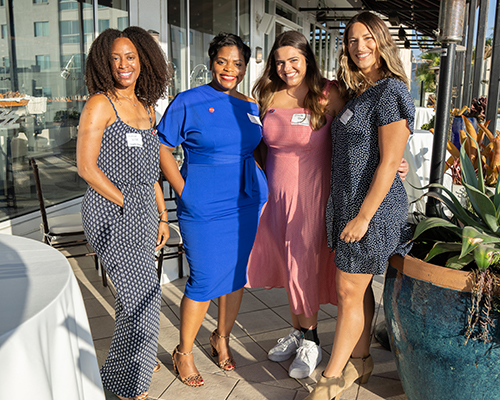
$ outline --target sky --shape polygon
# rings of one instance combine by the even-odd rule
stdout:
[[[490,0],[490,4],[488,12],[487,35],[487,37],[491,37],[493,33],[494,24],[496,9],[496,0]]]

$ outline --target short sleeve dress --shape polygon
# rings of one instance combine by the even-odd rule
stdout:
[[[245,284],[248,258],[254,242],[261,210],[268,197],[267,182],[263,171],[256,165],[253,152],[262,138],[258,104],[234,97],[219,91],[207,84],[181,93],[172,102],[157,127],[161,142],[171,148],[182,144],[185,158],[180,172],[185,181],[184,189],[178,200],[177,214],[190,271],[185,290],[186,297],[199,302],[210,300],[242,288]]]
[[[335,263],[340,270],[349,273],[383,274],[388,260],[394,254],[406,255],[411,248],[411,231],[407,222],[408,204],[407,196],[400,177],[396,174],[391,187],[369,224],[368,231],[362,239],[353,243],[347,243],[339,239],[341,233],[348,222],[356,217],[365,198],[380,160],[378,136],[378,128],[403,119],[407,120],[411,133],[413,131],[415,108],[411,97],[405,84],[401,81],[394,78],[384,78],[358,96],[349,101],[333,122],[331,128],[333,145],[331,191],[326,214],[329,247],[335,248]]]
[[[281,108],[270,108],[263,119],[263,135],[268,151],[266,162],[266,171],[269,187],[269,199],[263,209],[255,243],[249,261],[247,287],[284,287],[289,295],[291,309],[295,315],[305,314],[309,318],[318,311],[321,304],[336,304],[335,273],[334,253],[327,246],[325,226],[325,209],[329,195],[331,160],[331,145],[330,128],[333,118],[327,114],[327,123],[315,132],[309,124],[309,111],[302,108],[285,109]],[[334,82],[326,81],[324,92],[327,93]]]

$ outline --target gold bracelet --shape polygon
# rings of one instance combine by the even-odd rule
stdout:
[[[169,224],[169,222],[164,220],[161,220],[160,218],[159,222],[166,223],[168,226]]]
[[[167,212],[167,209],[164,209],[160,214],[159,212],[159,217],[160,219],[162,215],[166,212]]]

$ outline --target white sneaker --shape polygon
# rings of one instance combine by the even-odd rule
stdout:
[[[272,361],[279,362],[287,360],[294,354],[295,354],[300,345],[300,340],[301,342],[303,336],[301,331],[294,328],[293,327],[288,335],[278,340],[278,344],[273,347],[268,353],[268,358]]]
[[[300,346],[297,350],[297,354],[289,369],[289,376],[298,379],[302,379],[310,376],[322,359],[322,352],[320,346],[313,341],[302,339]]]

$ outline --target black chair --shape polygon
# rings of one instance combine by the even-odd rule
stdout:
[[[163,260],[168,259],[178,258],[178,277],[183,278],[183,255],[185,251],[184,249],[176,215],[177,206],[176,201],[176,196],[175,192],[161,174],[160,176],[159,183],[164,193],[164,197],[168,215],[170,236],[165,246],[157,252],[155,256],[157,264],[158,279],[161,280],[162,269],[163,265]],[[170,248],[175,249],[171,252],[165,252],[165,248]],[[168,189],[165,190],[164,184],[168,185]]]
[[[33,172],[39,204],[42,222],[41,227],[43,238],[43,242],[57,249],[83,245],[87,246],[88,243],[83,230],[81,212],[51,217],[47,217],[40,176],[36,160],[32,157],[30,162]],[[87,252],[68,256],[67,258],[85,256],[93,256],[96,269],[98,269],[100,263],[103,284],[106,288],[107,284],[107,277],[103,265],[99,261],[95,252]]]

